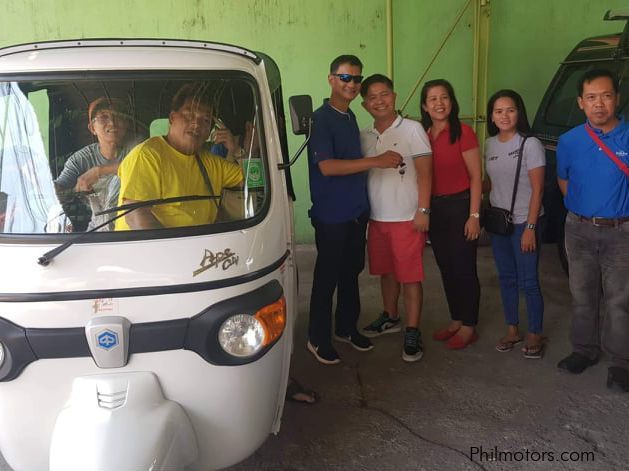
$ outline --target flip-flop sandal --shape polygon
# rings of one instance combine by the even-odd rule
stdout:
[[[519,344],[524,340],[521,337],[515,340],[505,340],[504,338],[500,340],[496,347],[495,347],[497,351],[502,352],[508,352],[512,350],[513,350],[514,346]]]
[[[540,359],[544,356],[545,344],[541,343],[536,345],[526,345],[523,349],[523,354],[524,358],[531,359]]]
[[[285,398],[286,400],[291,402],[303,404],[310,405],[316,404],[319,400],[318,394],[314,391],[305,389],[302,385],[295,380],[290,378],[287,388]]]

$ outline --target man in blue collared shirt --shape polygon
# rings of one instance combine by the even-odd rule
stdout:
[[[629,178],[619,167],[629,164],[629,126],[615,114],[620,101],[617,78],[608,70],[592,70],[585,73],[578,84],[578,104],[585,114],[588,122],[562,135],[557,148],[557,171],[559,187],[564,195],[564,203],[568,211],[565,228],[565,239],[570,271],[570,287],[573,299],[573,317],[570,337],[574,352],[559,362],[558,367],[576,374],[597,363],[601,348],[610,356],[612,364],[608,372],[607,387],[618,387],[625,392],[629,392]],[[604,147],[611,149],[619,163],[606,154]],[[599,311],[602,299],[607,310],[603,317]],[[595,137],[601,140],[602,146],[595,142]]]
[[[360,145],[360,136],[355,117],[349,106],[359,92],[362,79],[362,63],[355,55],[341,55],[331,63],[328,79],[331,89],[330,99],[314,112],[311,137],[308,146],[309,179],[312,204],[309,214],[314,228],[317,252],[310,303],[309,338],[307,347],[319,362],[326,364],[335,364],[341,361],[331,342],[332,312],[333,294],[337,291],[335,339],[350,344],[359,351],[368,351],[374,347],[366,337],[358,333],[356,325],[360,312],[358,276],[364,267],[365,243],[365,234],[369,211],[367,192],[367,170],[374,168],[396,168],[403,160],[397,152],[388,151],[374,158],[363,158]]]

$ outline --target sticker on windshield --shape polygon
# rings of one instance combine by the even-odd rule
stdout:
[[[243,170],[246,176],[247,186],[249,188],[259,188],[265,186],[264,173],[261,158],[252,158],[254,159],[244,160],[243,163]]]
[[[193,271],[193,277],[198,275],[211,268],[220,268],[224,271],[238,264],[239,259],[238,255],[232,252],[230,248],[226,248],[221,252],[214,253],[211,250],[205,249],[203,257],[200,263],[200,268]]]

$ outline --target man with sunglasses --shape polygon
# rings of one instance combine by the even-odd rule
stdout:
[[[360,135],[355,116],[348,106],[359,94],[362,77],[362,63],[355,55],[342,55],[332,61],[328,78],[331,94],[321,107],[314,112],[311,137],[308,146],[309,177],[312,206],[308,213],[315,231],[315,239],[317,250],[310,304],[309,337],[307,348],[320,363],[335,364],[341,361],[331,342],[332,324],[332,303],[335,290],[337,291],[334,338],[339,341],[348,343],[361,352],[371,350],[373,346],[369,340],[359,333],[356,326],[360,311],[358,276],[364,267],[366,227],[369,215],[369,204],[367,194],[367,171],[373,168],[396,168],[404,161],[399,153],[388,151],[371,158],[364,158],[361,152]]]

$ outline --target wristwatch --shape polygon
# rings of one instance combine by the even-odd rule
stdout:
[[[430,208],[419,207],[417,210],[418,213],[429,215],[431,211],[430,212]]]
[[[526,225],[526,229],[535,230],[536,226],[536,224],[532,223],[527,223]]]
[[[472,217],[478,219],[480,218],[480,214],[477,212],[473,212],[475,213],[470,213],[470,217]]]

